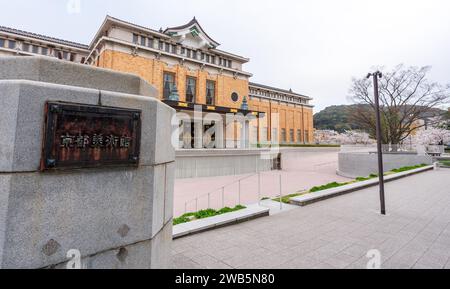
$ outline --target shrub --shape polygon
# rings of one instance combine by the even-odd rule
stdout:
[[[393,169],[392,172],[398,173],[412,170],[420,168],[427,166],[426,164],[420,164],[422,165],[412,166],[408,166],[397,169]]]
[[[184,223],[190,222],[194,220],[204,219],[207,218],[224,214],[244,209],[246,209],[246,207],[241,205],[239,205],[234,208],[230,208],[228,207],[220,209],[222,210],[217,211],[213,209],[209,209],[203,210],[197,212],[187,213],[177,218],[174,218],[173,223],[173,225],[178,225]]]
[[[334,182],[326,185],[313,187],[310,191],[312,193],[329,189],[343,186],[348,184],[350,183],[340,183]]]

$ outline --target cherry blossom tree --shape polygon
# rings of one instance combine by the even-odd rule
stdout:
[[[431,129],[417,131],[419,132],[413,137],[415,143],[421,145],[445,145],[449,143],[450,143],[450,130],[443,129],[439,128],[429,128]]]

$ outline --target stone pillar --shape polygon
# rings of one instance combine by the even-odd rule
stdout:
[[[222,149],[224,148],[225,136],[224,121],[218,121],[215,123],[216,135],[216,148],[218,149]]]
[[[202,120],[195,120],[194,125],[194,139],[195,149],[203,149],[203,131],[204,129]]]
[[[68,252],[80,252],[82,268],[96,269],[169,268],[171,259],[174,165],[175,153],[171,141],[172,128],[171,121],[175,111],[156,99],[157,91],[138,77],[42,57],[24,57],[0,58],[0,130],[2,135],[0,145],[0,268],[7,269],[65,268],[69,261]],[[70,169],[56,172],[40,171],[45,116],[44,109],[47,101],[57,101],[84,105],[133,109],[140,111],[142,127],[139,163],[134,167],[107,167]]]
[[[243,149],[249,148],[249,139],[250,133],[249,135],[250,125],[248,120],[243,120],[245,121],[241,122],[241,131],[240,136],[241,140],[240,141],[240,148]]]

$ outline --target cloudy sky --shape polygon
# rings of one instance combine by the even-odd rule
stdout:
[[[347,103],[347,94],[352,77],[365,76],[371,67],[381,65],[391,67],[401,63],[414,66],[432,65],[430,79],[445,84],[450,82],[450,20],[448,16],[450,0],[380,0],[376,1],[358,0],[166,0],[0,0],[0,25],[11,27],[83,43],[89,43],[107,14],[154,29],[163,28],[185,24],[195,16],[210,36],[222,44],[221,49],[251,58],[244,68],[254,74],[252,81],[293,90],[314,97],[317,111],[331,105]],[[80,9],[75,5],[68,6],[69,1],[80,1]]]

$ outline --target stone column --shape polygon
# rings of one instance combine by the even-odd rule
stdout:
[[[248,120],[244,120],[241,124],[240,143],[240,148],[243,149],[249,148],[249,122]]]
[[[194,125],[194,148],[197,149],[203,149],[203,129],[204,131],[203,122],[200,120],[195,120]]]
[[[218,121],[215,123],[216,135],[216,148],[219,149],[223,149],[224,147],[225,136],[224,121],[222,120],[223,121]]]

